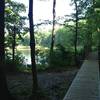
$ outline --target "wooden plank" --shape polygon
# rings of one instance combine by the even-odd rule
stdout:
[[[97,53],[91,53],[88,58],[88,60],[85,60],[79,71],[76,76],[71,85],[65,96],[63,100],[99,100],[99,66],[97,58]]]

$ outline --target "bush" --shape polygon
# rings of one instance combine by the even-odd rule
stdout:
[[[5,57],[5,59],[6,63],[5,61],[6,65],[6,70],[10,72],[17,71],[21,69],[23,66],[24,68],[24,61],[25,59],[21,53],[17,51],[15,54],[15,61],[13,63],[12,58],[12,54],[11,53],[7,51]]]
[[[48,61],[49,49],[41,46],[37,46],[36,49],[36,61],[37,67],[40,71],[40,69],[43,70],[47,67],[48,63]]]
[[[49,57],[49,63],[50,67],[56,68],[55,67],[57,68],[62,67],[60,68],[65,67],[66,68],[71,65],[74,65],[74,58],[73,60],[74,53],[72,51],[68,50],[66,50],[66,48],[59,44],[59,45],[56,46],[56,50],[55,48],[54,50],[50,56]]]
[[[62,46],[63,45],[60,44],[56,45],[56,46],[54,50],[49,57],[49,67],[53,69],[56,68],[57,69],[61,68],[59,69],[64,68],[69,68],[75,66],[76,66],[75,59],[75,51],[74,47],[70,47],[70,48]],[[84,49],[81,47],[77,47],[77,62],[79,66],[78,66],[79,68],[82,63],[84,59]]]

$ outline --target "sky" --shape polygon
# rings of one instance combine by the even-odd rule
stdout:
[[[38,23],[40,19],[43,20],[49,20],[47,19],[52,20],[52,10],[53,0],[34,0],[34,22],[37,23]],[[56,19],[58,16],[62,16],[71,14],[73,12],[73,8],[74,7],[70,6],[71,0],[56,0]],[[27,16],[28,14],[28,10],[29,0],[12,0],[15,1],[20,2],[24,4],[25,4],[26,8],[27,6],[26,13],[23,14]]]

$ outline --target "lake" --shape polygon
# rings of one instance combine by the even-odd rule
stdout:
[[[17,51],[20,51],[25,58],[25,62],[24,60],[25,64],[26,66],[27,64],[30,65],[31,63],[30,51],[30,47],[28,46],[18,46],[17,49]],[[46,59],[46,57],[38,55],[37,57],[36,55],[36,64],[45,64],[43,63],[47,64]]]
[[[30,49],[30,48],[26,46],[19,46],[18,45],[17,50],[20,51],[25,58],[25,64],[31,64]]]

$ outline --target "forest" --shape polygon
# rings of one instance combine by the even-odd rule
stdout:
[[[99,66],[100,68],[100,0],[70,0],[70,6],[73,7],[73,11],[70,15],[66,13],[64,16],[57,16],[57,8],[56,10],[58,0],[38,0],[42,6],[42,2],[46,3],[47,2],[52,1],[51,9],[52,8],[51,19],[39,20],[36,24],[35,17],[36,8],[34,11],[35,1],[37,0],[28,0],[28,7],[23,3],[17,1],[19,0],[0,0],[0,100],[63,100],[64,96],[66,93],[73,80],[84,61],[84,59],[87,59],[89,52],[94,51],[98,51],[98,56]],[[44,12],[48,14],[48,9],[47,11],[40,12]],[[27,12],[27,15],[23,14]]]

